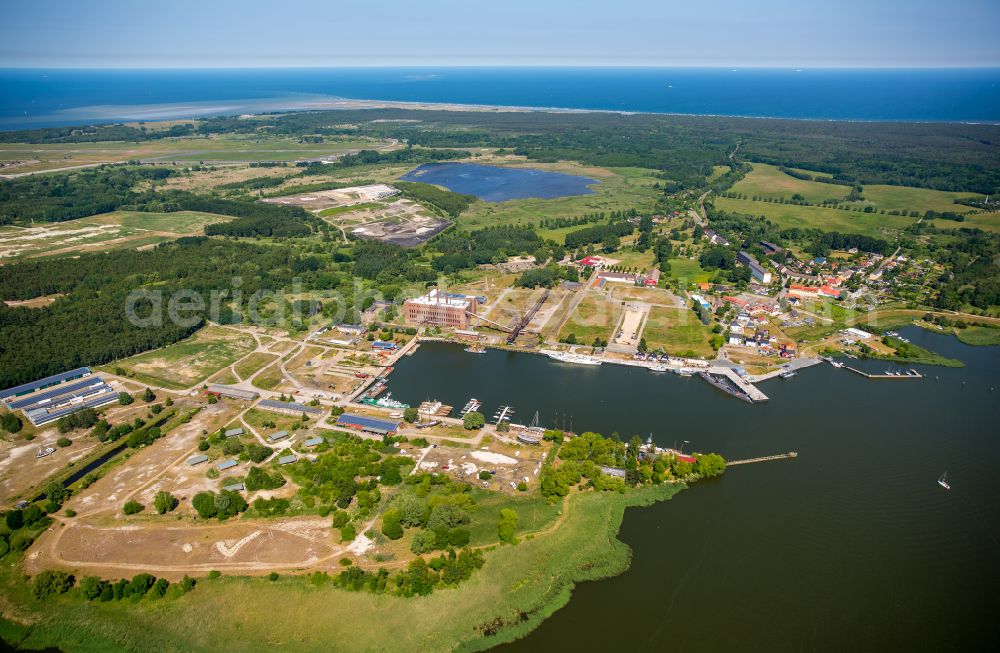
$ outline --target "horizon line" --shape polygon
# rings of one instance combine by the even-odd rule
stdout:
[[[815,70],[1000,70],[1000,62],[993,64],[936,65],[931,64],[897,65],[868,64],[862,65],[729,64],[550,64],[540,63],[518,64],[493,63],[473,64],[355,64],[277,65],[268,64],[254,65],[184,66],[126,66],[52,65],[0,65],[0,70],[60,70],[155,71],[262,70],[323,70],[346,69],[461,69],[504,68],[513,69],[524,68],[547,69],[660,69],[739,70],[743,69],[766,70],[792,70],[796,71]]]

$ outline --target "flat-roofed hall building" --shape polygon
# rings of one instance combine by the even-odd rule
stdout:
[[[92,375],[89,368],[83,367],[4,390],[0,391],[0,399],[11,412],[20,411],[35,426],[41,426],[85,408],[97,408],[117,401],[118,393],[100,378]]]
[[[433,288],[428,294],[417,298],[407,300],[403,306],[403,313],[407,324],[416,325],[432,325],[468,329],[469,325],[469,313],[475,313],[478,307],[478,302],[476,297],[457,294],[449,294]]]

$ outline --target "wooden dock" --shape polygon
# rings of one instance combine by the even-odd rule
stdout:
[[[736,465],[740,465],[787,459],[793,459],[797,457],[798,453],[793,451],[781,454],[731,461],[727,461],[727,467]]]
[[[846,365],[846,369],[852,372],[870,379],[923,379],[924,375],[911,369],[908,373],[894,374],[871,374],[855,368]]]

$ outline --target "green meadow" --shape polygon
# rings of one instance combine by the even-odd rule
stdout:
[[[36,600],[21,579],[16,554],[4,557],[0,580],[5,588],[4,619],[0,619],[0,637],[25,649],[59,648],[76,653],[109,653],[140,650],[167,653],[249,653],[269,649],[300,653],[321,650],[407,652],[481,651],[527,634],[569,601],[575,583],[605,578],[622,573],[629,565],[631,550],[616,537],[626,508],[669,499],[685,486],[664,484],[618,493],[575,492],[565,502],[551,507],[536,506],[548,524],[538,536],[519,531],[520,543],[487,549],[485,566],[457,588],[436,590],[429,596],[407,598],[342,590],[319,577],[239,577],[201,578],[189,594],[102,603],[85,601],[77,592]],[[532,500],[518,501],[518,514],[527,518]]]
[[[872,236],[883,236],[887,230],[900,230],[914,222],[915,218],[868,213],[858,210],[842,210],[834,208],[788,204],[780,204],[720,197],[715,200],[716,207],[725,211],[750,215],[763,215],[782,228],[814,228],[823,230],[862,234]]]
[[[519,224],[533,223],[537,225],[542,218],[570,218],[598,212],[607,213],[635,208],[642,213],[654,210],[657,196],[655,171],[641,168],[609,168],[611,175],[596,176],[590,173],[589,169],[566,165],[559,168],[560,172],[590,176],[598,181],[590,186],[595,193],[551,199],[525,199],[500,202],[476,202],[460,215],[459,223],[463,228],[474,229],[504,224]],[[554,230],[541,230],[540,235],[562,243],[567,232],[589,226],[581,225],[576,227]]]

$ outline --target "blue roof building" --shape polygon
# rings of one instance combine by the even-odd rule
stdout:
[[[36,404],[49,401],[58,397],[85,389],[95,385],[99,385],[104,381],[99,377],[93,377],[84,380],[60,385],[54,389],[22,399],[16,400],[12,399],[8,405],[11,411],[17,410],[28,409]]]
[[[269,399],[264,399],[257,403],[257,407],[268,410],[281,413],[297,415],[305,413],[305,414],[315,416],[321,415],[325,412],[323,408],[303,404],[296,402],[285,402]]]
[[[399,426],[398,422],[345,413],[340,415],[337,421],[337,426],[339,426],[370,433],[381,435],[391,434],[396,432]]]
[[[22,396],[33,392],[87,376],[91,374],[90,368],[86,367],[82,367],[76,369],[47,377],[31,382],[0,391],[0,400],[7,400],[12,397]]]

